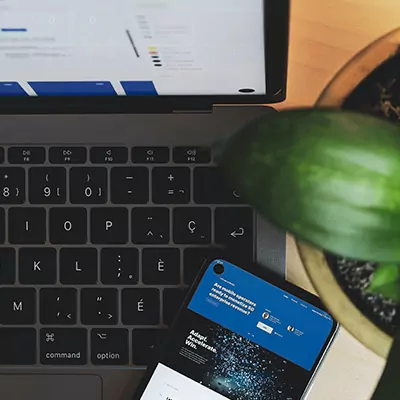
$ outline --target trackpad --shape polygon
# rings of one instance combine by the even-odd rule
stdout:
[[[102,382],[100,377],[95,375],[11,375],[0,375],[0,400],[30,400],[34,399],[47,400],[102,400]]]

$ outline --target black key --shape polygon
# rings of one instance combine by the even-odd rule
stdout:
[[[160,207],[154,208],[147,208],[136,208],[132,210],[132,242],[136,244],[169,244],[169,209]]]
[[[195,208],[185,207],[183,208],[175,208],[173,212],[173,239],[176,244],[209,244],[211,241],[211,210],[208,208]]]
[[[241,251],[251,252],[253,249],[253,224],[254,214],[252,209],[247,207],[233,207],[229,208],[217,208],[215,211],[215,239],[216,243],[226,246],[228,250],[233,248],[236,252]]]
[[[194,171],[194,201],[198,204],[241,204],[245,203],[237,189],[231,187],[224,178],[219,168],[215,167],[197,167]]]
[[[50,163],[55,164],[82,164],[86,163],[87,157],[87,152],[85,147],[51,147],[49,151],[49,157]]]
[[[124,244],[128,242],[128,232],[129,216],[127,208],[93,208],[91,211],[91,241],[95,244]]]
[[[39,167],[29,169],[29,201],[33,204],[62,204],[66,202],[66,171],[64,168],[56,167]]]
[[[87,362],[87,333],[86,329],[78,328],[46,328],[40,330],[40,363],[46,365],[85,365]]]
[[[117,296],[119,292],[115,289],[83,289],[81,292],[81,322],[86,325],[113,325],[118,323],[118,301]]]
[[[24,203],[25,199],[25,169],[18,167],[13,167],[9,168],[1,167],[0,170],[0,204],[20,204]]]
[[[10,147],[8,150],[8,160],[10,164],[40,164],[44,163],[46,158],[45,149],[42,147]]]
[[[122,292],[122,322],[126,325],[157,325],[160,321],[160,295],[158,289],[124,289]]]
[[[35,310],[36,297],[36,293],[34,289],[6,288],[2,288],[0,291],[0,302],[1,306],[0,311],[0,325],[27,325],[34,324],[36,320]]]
[[[73,204],[104,204],[107,200],[107,172],[106,168],[100,167],[92,167],[87,168],[83,167],[76,167],[70,169],[70,199]]]
[[[134,285],[138,283],[139,269],[139,253],[137,249],[131,248],[106,248],[101,250],[101,280],[103,284],[110,285]]]
[[[0,365],[32,365],[36,364],[36,330],[32,328],[0,328]]]
[[[128,160],[128,149],[125,147],[93,147],[90,151],[90,158],[92,163],[97,164],[111,164],[126,163]]]
[[[9,211],[8,229],[9,233],[9,242],[13,244],[44,244],[46,241],[46,211],[42,208],[11,208]]]
[[[125,365],[129,363],[129,346],[128,342],[129,338],[127,329],[93,329],[91,333],[91,360],[93,365]]]
[[[218,258],[224,258],[224,250],[221,248],[201,248],[186,248],[184,251],[184,282],[189,285],[191,285],[196,277],[199,271],[204,264],[207,259]]]
[[[0,248],[0,285],[14,284],[15,282],[16,271],[15,252],[15,248]]]
[[[40,293],[40,320],[42,324],[53,325],[68,325],[76,323],[77,293],[75,289],[42,289]]]
[[[172,284],[180,284],[180,253],[179,249],[169,248],[155,248],[153,249],[144,249],[142,253],[142,268],[143,282],[146,284],[152,284],[159,285],[163,284],[167,285]]]
[[[97,250],[92,248],[65,248],[60,250],[60,280],[62,284],[72,285],[79,284],[97,284]]]
[[[153,202],[157,204],[182,204],[189,203],[190,199],[190,169],[187,167],[155,167],[152,172],[152,180]]]
[[[133,364],[138,365],[147,365],[156,359],[156,354],[161,346],[164,334],[164,330],[151,328],[152,329],[134,329],[132,332],[132,358]]]
[[[19,280],[21,284],[52,284],[56,283],[57,275],[57,254],[55,248],[23,248],[19,250],[19,261],[18,265],[19,273]]]
[[[132,150],[132,161],[135,163],[151,164],[156,163],[167,163],[169,160],[169,147],[134,147]]]
[[[62,289],[42,289],[40,292],[40,322],[45,325],[72,325],[76,323],[77,317],[77,293],[76,289],[70,288],[64,288]]]
[[[115,167],[111,169],[111,202],[115,204],[144,204],[149,202],[149,170],[145,167]]]
[[[0,147],[0,163],[3,164],[5,160],[5,152],[3,147]]]
[[[0,243],[4,243],[5,241],[5,210],[2,208],[0,208]]]
[[[175,147],[173,150],[173,161],[176,163],[183,163],[187,164],[196,163],[210,163],[211,159],[211,149],[208,147],[194,146],[196,147]]]
[[[53,208],[49,210],[50,228],[50,242],[54,244],[85,244],[87,241],[87,212],[85,208],[80,208],[68,207],[66,208]]]
[[[179,310],[187,294],[188,289],[174,289],[164,289],[163,294],[163,320],[166,325],[170,325],[173,321]]]

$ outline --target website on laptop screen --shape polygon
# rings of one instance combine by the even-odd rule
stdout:
[[[176,95],[216,95],[265,94],[266,81],[265,72],[263,0],[120,0],[113,2],[102,0],[71,0],[67,1],[43,0],[0,0],[0,96],[118,95],[127,96]]]

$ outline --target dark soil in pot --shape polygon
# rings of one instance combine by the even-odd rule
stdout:
[[[399,310],[395,303],[380,296],[366,293],[365,290],[376,267],[374,263],[363,261],[346,259],[329,254],[325,254],[328,262],[338,282],[351,300],[369,319],[389,335],[393,336],[395,329],[395,317]],[[389,119],[400,124],[400,48],[398,53],[379,67],[364,80],[351,94],[341,108],[370,114]]]

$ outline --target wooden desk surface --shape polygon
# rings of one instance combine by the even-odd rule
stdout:
[[[323,89],[329,82],[337,71],[361,49],[384,34],[400,26],[400,0],[292,0],[288,95],[287,101],[276,107],[280,109],[301,106],[312,106]],[[308,400],[369,400],[384,366],[384,361],[361,345],[342,328],[318,375]],[[312,291],[312,286],[308,280],[293,241],[289,236],[287,249],[288,279],[298,285]]]

